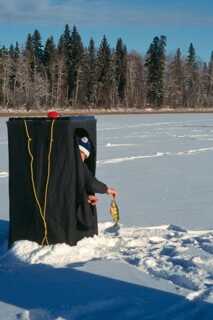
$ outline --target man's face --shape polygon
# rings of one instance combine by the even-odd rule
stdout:
[[[80,150],[80,156],[82,161],[84,162],[86,160],[86,156],[85,153]]]

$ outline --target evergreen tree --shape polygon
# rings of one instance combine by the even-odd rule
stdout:
[[[53,37],[52,36],[48,38],[45,44],[43,58],[43,62],[46,68],[49,69],[50,69],[53,62],[55,58],[56,49]]]
[[[53,37],[51,35],[46,41],[44,49],[43,60],[44,65],[45,69],[49,84],[49,95],[52,96],[54,83],[54,76],[56,61],[56,49]],[[52,104],[52,101],[51,102]]]
[[[58,43],[58,52],[60,55],[64,55],[65,59],[67,60],[69,58],[68,55],[70,47],[70,29],[68,24],[66,24],[64,30],[63,34],[60,37]]]
[[[121,102],[123,101],[125,97],[125,93],[127,78],[127,49],[123,42],[121,38],[119,38],[116,45],[115,56],[115,76],[118,93],[119,98]]]
[[[72,100],[75,101],[75,97],[77,93],[76,91],[77,89],[77,81],[80,64],[83,54],[84,50],[80,34],[78,32],[76,26],[74,26],[71,35],[70,39],[69,54],[70,61],[69,78],[69,93]]]
[[[209,83],[208,86],[208,96],[210,104],[211,105],[213,105],[213,50],[211,53],[210,60],[208,66]]]
[[[61,35],[58,42],[57,46],[57,50],[60,55],[64,54],[64,42],[63,35]]]
[[[94,41],[91,37],[89,44],[88,51],[88,61],[89,65],[88,72],[89,77],[88,82],[88,93],[87,91],[88,102],[89,104],[93,104],[95,103],[96,87],[97,83],[96,78],[96,50]]]
[[[5,56],[9,54],[7,53],[9,53],[7,48],[5,46],[2,46],[1,50],[0,48],[0,54],[1,56]]]
[[[42,43],[41,36],[38,30],[35,30],[32,37],[32,43],[34,55],[36,65],[39,67],[42,64],[43,60],[43,48]]]
[[[147,69],[147,99],[150,104],[154,106],[159,107],[163,104],[164,94],[164,79],[165,61],[165,57],[166,37],[164,36],[159,37],[155,37],[152,42],[147,53],[147,56],[145,65]]]
[[[33,42],[32,35],[29,33],[27,37],[24,53],[24,54],[26,57],[29,65],[29,69],[31,78],[33,78],[33,76],[35,65],[35,59],[34,55]]]
[[[59,42],[59,43],[61,47],[64,50],[65,56],[68,60],[69,58],[70,45],[71,39],[71,34],[70,29],[68,24],[66,24],[64,32]]]
[[[184,102],[185,106],[190,107],[195,107],[197,103],[197,100],[199,88],[198,81],[199,83],[198,66],[196,57],[196,53],[193,44],[191,43],[188,50],[188,55],[186,60],[185,71],[185,100]]]
[[[112,63],[111,65],[112,59],[111,50],[106,37],[105,34],[101,42],[97,55],[97,104],[100,105],[108,105],[109,103],[109,99],[111,87],[112,83],[111,84],[112,74]]]
[[[95,73],[96,67],[96,53],[95,44],[93,39],[90,39],[89,45],[88,48],[85,48],[84,53],[82,57],[81,62],[78,73],[78,102],[82,105],[87,105],[94,106],[95,102],[96,94],[96,71]]]
[[[11,58],[14,58],[15,54],[15,50],[13,45],[11,44],[9,48],[9,54]]]
[[[177,82],[177,84],[181,90],[181,88],[183,77],[183,65],[181,56],[181,52],[180,48],[178,48],[176,54],[174,58],[174,65],[173,63],[174,68],[174,72],[176,76]]]
[[[27,56],[28,52],[31,52],[32,56],[33,54],[33,46],[32,35],[29,33],[27,37],[25,48],[25,52]]]
[[[19,43],[17,41],[16,43],[14,51],[15,49],[15,58],[18,59],[20,55]]]
[[[86,50],[85,48],[84,53],[82,56],[81,63],[78,70],[78,75],[76,85],[76,89],[75,104],[79,104],[82,106],[88,105],[89,103],[90,94],[89,90],[90,78],[90,70],[89,53],[87,48]]]
[[[57,56],[58,64],[58,70],[60,69],[59,65],[62,65],[62,60],[64,65],[63,70],[64,68],[63,75],[63,89],[60,85],[60,89],[61,93],[60,96],[60,100],[68,101],[69,100],[71,96],[70,91],[70,84],[71,62],[71,45],[70,41],[71,37],[69,25],[67,24],[66,23],[65,28],[63,34],[60,36],[57,49],[58,53],[58,58]],[[62,91],[64,95],[64,97],[62,97],[62,96]]]
[[[84,50],[80,34],[79,34],[75,25],[73,28],[71,33],[68,25],[66,25],[65,28],[63,35],[60,38],[58,45],[58,51],[64,58],[65,63],[66,67],[66,71],[67,75],[66,74],[67,82],[67,98],[73,102],[76,100],[77,80],[79,76],[78,74],[80,66],[81,59],[83,55]]]
[[[64,59],[68,62],[70,57],[70,42],[71,36],[70,29],[68,24],[66,24],[65,27],[63,34],[60,37],[58,43],[58,52],[60,55],[64,55]]]
[[[187,63],[187,64],[193,68],[196,68],[197,67],[196,60],[196,56],[195,49],[192,43],[191,42],[188,50]]]

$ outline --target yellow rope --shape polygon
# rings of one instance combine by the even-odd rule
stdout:
[[[53,140],[53,131],[55,120],[54,118],[51,124],[50,140],[48,156],[48,162],[47,177],[45,189],[44,205],[43,212],[44,221],[46,221],[46,212],[47,198],[49,182],[51,167],[51,156]],[[45,228],[45,234],[42,242],[42,246],[46,238],[46,242],[48,245],[47,230],[47,225]]]
[[[45,188],[44,204],[43,211],[39,200],[38,197],[35,185],[33,166],[34,158],[31,150],[31,146],[32,138],[30,137],[27,125],[26,120],[24,120],[25,129],[28,141],[28,152],[31,160],[30,165],[31,177],[33,192],[39,211],[41,217],[44,225],[44,235],[43,239],[41,243],[42,246],[46,244],[46,245],[50,244],[48,242],[48,232],[46,220],[46,212],[47,198],[49,182],[51,167],[50,163],[51,161],[51,156],[53,140],[53,131],[55,120],[54,118],[51,124],[50,140],[48,156],[48,166],[46,183]]]

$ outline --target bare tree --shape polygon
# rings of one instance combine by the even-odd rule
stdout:
[[[54,92],[53,97],[54,95],[55,104],[57,107],[62,106],[65,104],[68,99],[68,88],[66,84],[66,77],[65,62],[62,56],[58,54],[55,67],[56,73],[55,71],[54,88]]]
[[[165,86],[165,101],[168,106],[177,108],[178,107],[182,107],[183,105],[184,83],[184,70],[183,65],[184,63],[182,59],[180,49],[178,49],[174,57],[167,57],[166,73]]]
[[[144,108],[145,104],[145,81],[144,68],[143,59],[140,55],[135,52],[133,52],[127,56],[127,75],[126,96],[126,105],[127,107],[131,107]]]
[[[0,71],[1,81],[1,85],[2,99],[2,103],[4,107],[8,107],[10,103],[10,99],[11,93],[10,86],[11,68],[11,59],[9,55],[7,54],[3,55],[2,55],[0,59],[0,65],[1,73]]]

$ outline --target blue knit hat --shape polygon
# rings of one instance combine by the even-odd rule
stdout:
[[[86,158],[88,158],[90,154],[92,148],[91,144],[89,140],[86,136],[79,138],[78,142],[79,146],[79,148],[86,156]]]

